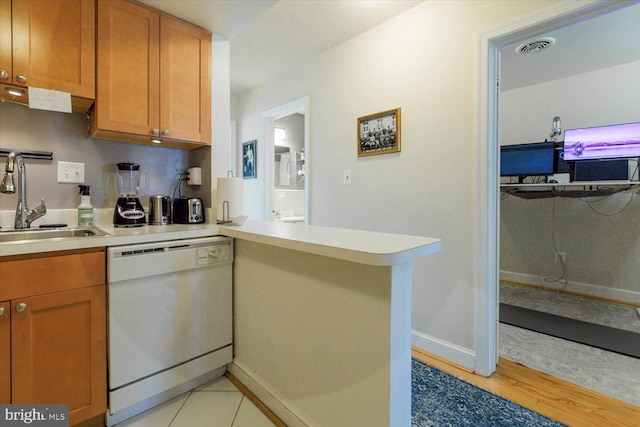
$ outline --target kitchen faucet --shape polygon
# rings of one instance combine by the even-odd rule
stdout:
[[[10,194],[16,193],[15,184],[13,175],[14,169],[17,165],[19,181],[18,182],[18,188],[19,194],[14,223],[14,228],[19,229],[30,228],[30,223],[46,214],[46,208],[44,199],[41,199],[41,204],[37,207],[31,210],[28,209],[26,195],[26,170],[23,157],[19,152],[11,151],[7,158],[4,177],[0,185],[0,192]]]

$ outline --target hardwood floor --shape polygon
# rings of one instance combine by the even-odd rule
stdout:
[[[608,397],[507,360],[500,358],[496,372],[487,378],[474,374],[468,370],[450,363],[413,347],[412,356],[416,359],[502,397],[570,426],[640,426],[640,408]]]

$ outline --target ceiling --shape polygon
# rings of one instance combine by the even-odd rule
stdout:
[[[640,60],[640,3],[615,11],[528,39],[505,46],[500,49],[501,57],[502,91],[509,90],[584,73]],[[521,44],[543,38],[551,38],[555,43],[549,48],[525,55],[518,54],[516,50]]]
[[[231,92],[238,93],[259,86],[280,73],[354,37],[370,29],[420,3],[423,0],[279,0],[141,0],[141,2],[209,30],[221,39],[230,40],[231,73]]]
[[[236,94],[261,85],[286,69],[301,63],[370,29],[420,3],[423,0],[279,0],[140,0],[144,3],[207,29],[217,38],[230,41],[231,70],[231,91]],[[539,37],[552,37],[555,41],[551,48],[528,55],[516,54],[515,49],[526,40],[502,47],[502,91],[640,60],[640,3],[629,7],[544,34]]]

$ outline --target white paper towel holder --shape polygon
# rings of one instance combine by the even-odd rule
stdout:
[[[222,219],[223,220],[217,220],[217,224],[231,224],[232,220],[230,219],[229,208],[229,203],[226,199],[221,206],[223,206]],[[227,178],[233,178],[233,171],[229,170],[227,173]]]
[[[233,222],[230,220],[229,213],[229,202],[225,200],[224,202],[223,200],[223,219],[221,220],[217,220],[217,224],[230,224]]]

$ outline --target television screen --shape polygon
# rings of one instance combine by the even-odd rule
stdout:
[[[501,176],[533,176],[550,175],[554,174],[555,142],[541,142],[515,145],[501,146],[500,170]]]
[[[627,158],[640,157],[640,122],[587,128],[566,130],[564,134],[564,160],[569,161],[580,160],[616,158]]]

